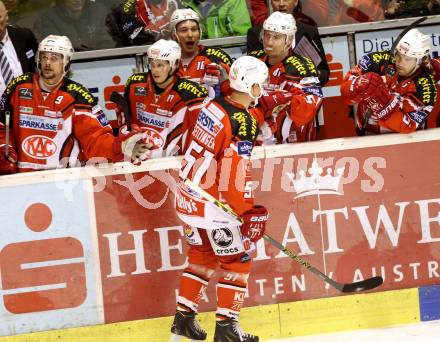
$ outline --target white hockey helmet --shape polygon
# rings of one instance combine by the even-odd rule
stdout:
[[[259,98],[262,94],[264,85],[268,78],[268,69],[264,62],[254,57],[250,56],[242,56],[232,63],[229,74],[230,87],[235,90],[249,94],[253,99]],[[260,88],[261,91],[258,97],[253,96],[251,91],[254,84],[257,84]]]
[[[397,52],[408,57],[413,57],[417,59],[417,64],[420,65],[425,57],[430,57],[431,47],[431,39],[429,36],[422,33],[417,29],[412,29],[406,33],[397,44],[396,49]]]
[[[201,37],[202,35],[202,30],[200,22],[200,19],[197,13],[193,10],[189,8],[184,8],[186,9],[177,9],[172,13],[169,24],[169,30],[173,36],[173,34],[176,35],[176,28],[178,24],[184,21],[191,20],[195,21],[198,25],[200,34]]]
[[[156,42],[150,46],[147,52],[148,60],[148,64],[153,60],[164,60],[169,62],[171,69],[171,74],[177,69],[179,62],[181,58],[181,49],[177,42],[173,40],[160,39]]]
[[[289,46],[294,39],[295,34],[297,30],[296,23],[294,18],[292,14],[275,11],[264,21],[262,33],[265,31],[270,31],[279,33],[287,35],[286,42],[289,42]]]
[[[49,52],[61,54],[63,57],[63,61],[64,73],[68,72],[70,64],[74,51],[72,44],[70,40],[67,36],[49,35],[40,42],[37,53],[36,57],[37,65],[38,69],[40,70],[39,56],[41,52]]]

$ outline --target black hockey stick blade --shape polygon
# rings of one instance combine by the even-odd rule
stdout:
[[[376,276],[371,278],[370,278],[360,281],[352,283],[346,284],[344,284],[341,290],[343,292],[349,293],[350,292],[358,292],[373,289],[383,284],[383,278],[380,276]]]
[[[129,107],[127,102],[124,96],[122,96],[119,92],[115,91],[113,91],[110,96],[110,100],[122,108],[123,112],[124,112],[125,122],[127,126],[127,130],[130,131],[132,130],[131,123],[131,116]]]
[[[310,271],[319,277],[327,283],[338,290],[345,293],[353,292],[357,292],[369,290],[379,286],[383,283],[383,277],[374,277],[363,280],[358,282],[350,283],[345,284],[337,282],[326,275],[313,266],[308,262],[300,257],[292,251],[288,249],[280,243],[265,233],[264,239],[280,250],[296,262]]]

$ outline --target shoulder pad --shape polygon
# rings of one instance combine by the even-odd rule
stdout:
[[[432,73],[425,69],[424,69],[414,78],[414,82],[416,86],[416,92],[417,90],[416,97],[422,101],[424,105],[434,105],[436,101],[437,94],[436,89],[436,84],[434,76]]]
[[[229,114],[232,130],[233,135],[237,137],[242,141],[246,141],[255,142],[256,138],[258,134],[258,124],[256,119],[252,115],[245,111],[239,110],[241,109],[236,108],[236,110],[229,112]]]
[[[134,13],[136,10],[136,1],[134,0],[126,0],[122,2],[121,1],[119,6],[121,6],[123,11],[123,12],[128,13]]]
[[[262,49],[258,50],[255,50],[250,52],[248,55],[251,56],[258,58],[260,58],[264,56],[265,56],[265,51]]]
[[[203,54],[207,57],[213,62],[218,64],[220,62],[225,64],[229,66],[231,66],[233,61],[231,57],[226,52],[219,48],[213,47],[205,47],[204,51],[203,49]]]
[[[10,95],[16,88],[19,85],[25,83],[32,83],[33,79],[33,73],[27,73],[17,77],[10,81],[8,85],[5,90],[6,95]]]
[[[147,73],[135,73],[128,78],[126,82],[125,87],[127,87],[133,83],[141,83],[145,82],[147,77]]]
[[[76,101],[79,104],[93,105],[97,104],[97,100],[95,98],[86,87],[72,80],[68,79],[66,79],[65,83],[62,87],[61,89],[65,91],[71,95]]]
[[[248,141],[253,143],[255,141],[258,134],[258,123],[256,119],[251,114],[244,110],[238,108],[234,106],[221,97],[215,99],[215,103],[216,102],[223,107],[228,114],[231,126],[232,134],[234,137],[238,137],[242,141]]]
[[[187,101],[198,98],[204,98],[208,96],[208,91],[200,84],[193,81],[181,78],[178,78],[172,89],[179,94],[183,101]]]
[[[367,72],[372,72],[381,73],[381,66],[387,63],[394,63],[394,57],[390,59],[390,52],[386,50],[384,51],[372,52],[361,57],[358,62],[358,66],[362,69],[364,73]]]
[[[317,76],[317,72],[315,66],[310,58],[294,54],[285,59],[283,63],[284,65],[287,76],[301,77],[306,77]]]

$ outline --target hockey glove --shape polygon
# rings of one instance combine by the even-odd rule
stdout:
[[[220,83],[221,75],[220,66],[215,63],[211,63],[205,66],[205,73],[203,81],[207,85],[212,87]]]
[[[292,93],[285,91],[280,90],[276,90],[263,94],[258,100],[263,111],[266,117],[270,116],[273,114],[278,114],[282,109],[288,105],[292,97]]]
[[[136,164],[137,164],[150,158],[151,156],[151,149],[153,148],[153,144],[145,142],[145,134],[140,131],[137,127],[133,127],[132,131],[120,130],[118,135],[115,139],[113,147],[114,157],[114,161],[120,161],[124,160],[124,158]]]
[[[350,86],[351,100],[356,103],[357,103],[363,100],[366,100],[369,95],[369,93],[373,92],[374,88],[376,88],[381,85],[385,85],[380,75],[376,73],[372,72],[367,73],[356,77],[354,77]]]
[[[393,95],[391,93],[388,87],[382,80],[380,84],[379,82],[375,87],[368,87],[366,94],[366,100],[368,108],[376,115],[379,120],[387,119],[399,103],[399,99]]]
[[[0,148],[0,175],[2,175],[16,173],[17,165],[17,159],[18,161],[17,155],[15,151],[12,146],[1,145]],[[8,148],[8,155],[6,158],[6,152]]]
[[[241,227],[241,231],[244,236],[249,238],[253,242],[255,242],[262,238],[265,232],[266,226],[267,221],[269,216],[267,209],[263,206],[256,205],[251,209],[247,211],[242,215],[243,223]]]

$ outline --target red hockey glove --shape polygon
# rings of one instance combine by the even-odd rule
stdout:
[[[363,100],[366,100],[369,95],[375,88],[381,85],[385,85],[380,75],[376,73],[372,72],[367,73],[354,78],[350,86],[350,92],[352,97],[352,101],[357,103]]]
[[[398,104],[399,102],[398,98],[392,95],[387,85],[383,81],[375,87],[367,88],[366,101],[370,110],[377,116],[379,120],[385,119],[389,117]]]
[[[276,90],[264,94],[260,97],[258,101],[266,117],[270,116],[273,114],[278,114],[284,107],[288,105],[292,97],[292,93],[285,91],[280,90]]]
[[[133,125],[132,131],[126,131],[125,129],[121,129],[113,144],[114,162],[124,160],[124,156],[128,160],[129,160],[136,164],[142,161],[148,160],[151,156],[151,150],[153,146],[150,142],[145,142],[145,134],[141,132],[137,125]]]
[[[217,63],[211,63],[205,66],[205,73],[204,77],[203,82],[209,86],[214,86],[220,83],[221,74],[220,67]]]
[[[269,217],[267,209],[263,206],[256,205],[251,209],[247,211],[242,215],[243,223],[241,227],[241,231],[244,236],[249,238],[253,242],[255,242],[262,238],[265,232],[266,227],[266,223]]]
[[[16,173],[17,169],[17,159],[18,161],[17,155],[15,151],[12,147],[12,146],[1,145],[0,148],[0,175],[4,175],[9,174]],[[6,157],[6,152],[8,149],[8,157]]]

